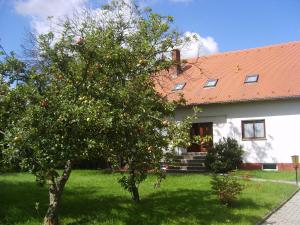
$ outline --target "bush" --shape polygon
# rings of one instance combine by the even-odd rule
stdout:
[[[227,206],[231,206],[234,201],[236,200],[238,195],[244,190],[245,186],[238,182],[237,178],[227,174],[228,175],[214,175],[212,181],[211,180],[212,190],[214,194],[216,194],[218,198],[222,204],[226,204]]]
[[[235,139],[229,138],[224,138],[221,140],[216,144],[209,150],[206,156],[205,163],[206,167],[210,170],[217,173],[226,173],[235,169],[239,168],[242,163],[242,156],[244,152],[242,146],[238,144],[238,143]]]

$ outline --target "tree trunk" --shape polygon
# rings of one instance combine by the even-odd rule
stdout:
[[[44,225],[58,225],[58,212],[59,208],[60,200],[61,193],[58,193],[57,189],[56,191],[56,184],[51,184],[49,188],[49,205],[48,209],[44,218]]]
[[[45,214],[43,225],[58,225],[58,218],[59,208],[61,200],[61,198],[65,185],[69,178],[71,171],[71,161],[67,161],[64,169],[63,173],[57,180],[53,177],[51,181],[52,181],[51,185],[49,187],[49,206],[46,215]]]
[[[135,173],[133,169],[131,170],[130,171],[130,181],[132,198],[134,202],[139,203],[140,201],[139,191],[137,186],[136,185],[135,177]]]
[[[140,201],[139,191],[136,185],[134,184],[133,183],[132,190],[132,199],[137,203],[141,202]]]

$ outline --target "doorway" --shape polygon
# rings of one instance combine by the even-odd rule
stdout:
[[[207,141],[202,141],[200,144],[196,143],[192,143],[192,145],[188,148],[188,152],[206,152],[212,147],[213,143],[213,124],[212,122],[209,122],[205,123],[196,123],[192,124],[191,132],[191,136],[199,136],[202,138],[209,137],[209,140]]]

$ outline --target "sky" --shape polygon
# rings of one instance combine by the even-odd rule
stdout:
[[[198,38],[185,49],[185,58],[191,57],[196,54],[201,55],[212,54],[216,53],[257,47],[281,43],[300,40],[300,0],[139,0],[139,4],[143,6],[150,6],[154,11],[164,15],[170,15],[174,17],[176,27],[184,36],[195,35]],[[8,51],[15,51],[21,54],[21,49],[20,45],[26,43],[26,34],[30,31],[34,31],[41,34],[49,29],[48,17],[53,16],[59,18],[70,15],[73,10],[77,10],[86,7],[91,7],[95,9],[106,1],[104,0],[0,0],[0,44]]]

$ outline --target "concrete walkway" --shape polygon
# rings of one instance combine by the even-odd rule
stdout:
[[[289,200],[281,207],[270,215],[263,223],[258,223],[261,225],[300,225],[300,190],[298,190],[298,192]],[[295,185],[295,182],[289,181],[279,180],[275,180],[256,178],[247,178],[250,180],[258,182],[272,182],[276,183],[293,184]],[[298,185],[300,189],[300,182]]]
[[[300,192],[298,191],[294,196],[277,211],[272,214],[262,225],[300,225]]]
[[[269,182],[278,183],[289,184],[296,185],[295,181],[291,181],[279,180],[266,179],[258,178],[247,178],[252,181],[263,182]],[[298,184],[299,186],[300,188],[300,183]]]

